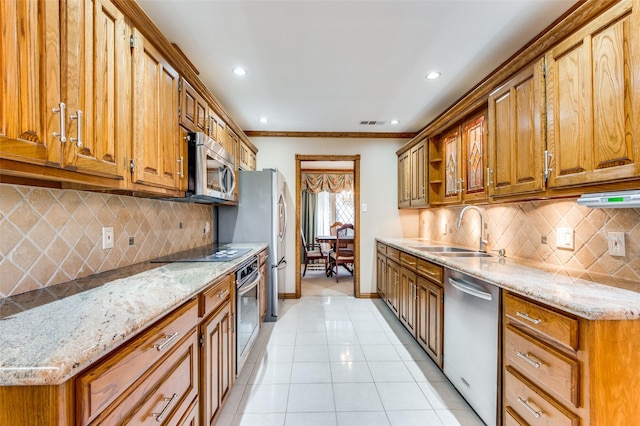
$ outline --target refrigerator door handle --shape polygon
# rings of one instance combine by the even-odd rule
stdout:
[[[283,219],[282,223],[282,227],[279,231],[279,235],[278,236],[280,241],[284,241],[286,233],[287,223],[288,220],[287,215],[287,205],[285,199],[284,193],[280,193],[278,200],[279,208],[279,214]]]
[[[281,269],[287,266],[287,262],[284,256],[277,262],[277,264],[270,266],[273,268]]]

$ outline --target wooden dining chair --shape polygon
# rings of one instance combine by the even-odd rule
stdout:
[[[323,260],[326,266],[327,260],[327,254],[321,250],[320,244],[315,243],[307,244],[303,233],[301,231],[301,244],[303,251],[304,270],[302,276],[305,277],[308,264],[314,261],[319,260]]]
[[[335,251],[329,254],[330,260],[331,270],[335,269],[336,282],[339,282],[339,266],[343,265],[353,276],[354,253],[353,249],[348,247],[353,240],[351,237],[348,244],[344,239],[341,242],[341,237],[343,238],[350,235],[355,237],[354,227],[353,224],[345,224],[337,229]],[[352,268],[348,268],[350,264]]]

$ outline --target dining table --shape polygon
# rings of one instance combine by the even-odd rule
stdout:
[[[328,235],[322,236],[316,236],[315,240],[318,243],[326,243],[331,245],[331,249],[335,252],[335,245],[337,240],[337,236],[333,235]],[[340,239],[341,242],[345,242],[348,244],[353,244],[354,235],[347,235],[345,236],[341,236]],[[326,273],[328,277],[333,275],[332,270],[327,263]],[[352,275],[353,271],[349,269],[346,265],[343,265]]]

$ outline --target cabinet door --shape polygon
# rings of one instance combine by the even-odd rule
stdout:
[[[398,156],[398,207],[409,207],[410,205],[410,151],[406,151]]]
[[[400,272],[399,265],[395,262],[387,258],[387,272],[386,276],[387,280],[386,293],[386,302],[389,307],[396,316],[398,316],[398,296],[399,290]]]
[[[633,134],[633,127],[638,119],[638,105],[633,105],[632,92],[639,89],[633,87],[632,74],[638,70],[638,60],[631,57],[632,46],[638,38],[638,28],[633,28],[631,20],[631,0],[619,3],[556,46],[546,55],[547,67],[547,109],[548,148],[552,156],[548,187],[554,188],[626,179],[640,175],[638,135]]]
[[[400,293],[399,297],[400,301],[399,317],[401,322],[410,333],[415,336],[415,321],[416,299],[416,273],[402,266],[400,270],[401,277],[400,282]]]
[[[489,195],[496,196],[536,193],[544,190],[543,150],[545,146],[544,133],[545,90],[544,79],[544,59],[540,59],[533,65],[523,70],[510,81],[489,96],[489,130],[488,134],[489,156],[488,183]]]
[[[443,204],[459,203],[461,200],[462,184],[460,176],[461,172],[459,141],[460,137],[457,128],[447,133],[442,136],[442,143],[444,155],[444,194]]]
[[[426,161],[426,145],[425,141],[423,141],[411,149],[411,171],[410,175],[411,179],[411,198],[410,203],[412,207],[424,206],[427,204],[426,187],[425,165]]]
[[[172,189],[178,189],[178,163],[179,137],[178,114],[178,75],[160,54],[142,35],[138,30],[134,28],[133,75],[134,80],[133,97],[133,123],[132,182]]]
[[[196,91],[185,79],[181,78],[179,90],[180,94],[180,124],[186,128],[194,132],[200,132],[207,133],[210,127],[208,121],[208,107],[201,96]]]
[[[442,362],[443,348],[442,343],[443,339],[443,288],[439,285],[432,282],[422,277],[418,276],[417,281],[416,338],[418,342],[438,366],[442,367]]]
[[[387,285],[387,266],[386,257],[378,252],[377,256],[376,277],[377,291],[380,297],[385,300],[386,289]]]
[[[108,0],[67,0],[64,22],[67,26],[65,72],[63,83],[64,97],[67,103],[67,135],[69,140],[65,152],[64,167],[76,169],[80,172],[124,180],[125,175],[126,144],[131,140],[128,134],[130,110],[127,106],[130,101],[130,72],[129,33],[125,24],[124,15]]]
[[[464,171],[464,190],[462,197],[465,201],[486,199],[485,181],[486,159],[486,113],[484,112],[473,117],[462,124],[462,140],[464,164],[461,171]]]
[[[0,31],[0,110],[0,157],[35,164],[61,166],[61,138],[53,135],[61,133],[61,113],[52,111],[61,104],[60,74],[61,70],[60,53],[60,7],[58,1],[22,0],[0,0],[0,19],[2,23]]]
[[[203,341],[201,375],[202,382],[201,393],[201,401],[204,424],[213,424],[213,419],[218,413],[223,399],[230,389],[233,371],[231,339],[231,316],[230,303],[227,302],[206,320],[202,325],[202,334]]]

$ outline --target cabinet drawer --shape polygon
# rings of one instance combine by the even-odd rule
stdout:
[[[565,315],[518,297],[513,294],[505,293],[505,312],[507,317],[527,328],[535,331],[573,350],[578,350],[578,320],[567,315]]]
[[[231,276],[225,276],[212,284],[210,288],[203,292],[200,297],[200,317],[204,318],[205,317],[214,311],[226,301],[230,299],[230,295],[232,284],[232,280]]]
[[[401,265],[407,268],[415,271],[417,266],[417,260],[418,260],[415,256],[402,252],[401,251],[400,256]]]
[[[579,367],[577,361],[568,357],[548,346],[541,343],[508,325],[505,334],[505,349],[507,364],[512,366],[557,397],[578,408],[579,400]]]
[[[505,426],[528,426],[526,422],[519,417],[509,406],[505,411],[504,422]]]
[[[377,247],[377,252],[382,254],[385,255],[387,254],[387,247],[386,245],[379,242],[378,241],[376,245]]]
[[[511,367],[507,367],[505,373],[505,385],[504,394],[506,411],[511,410],[530,425],[535,426],[578,426],[581,420],[574,414],[567,410],[542,391],[537,389],[523,378],[517,375]]]
[[[418,274],[422,275],[427,278],[429,278],[439,283],[443,283],[443,267],[432,263],[423,259],[417,259],[417,270]]]
[[[161,363],[157,366],[120,402],[113,409],[109,409],[92,423],[97,424],[130,424],[134,425],[151,424],[175,425],[189,412],[197,399],[198,391],[197,359],[198,341],[196,330],[194,327],[190,336]]]
[[[79,419],[84,425],[119,397],[139,378],[167,353],[196,326],[198,319],[198,301],[194,299],[173,312],[136,338],[121,348],[112,356],[81,375],[77,380],[78,403],[80,407]]]
[[[395,260],[399,262],[400,260],[400,251],[394,248],[387,246],[387,253],[386,253],[388,257]]]

